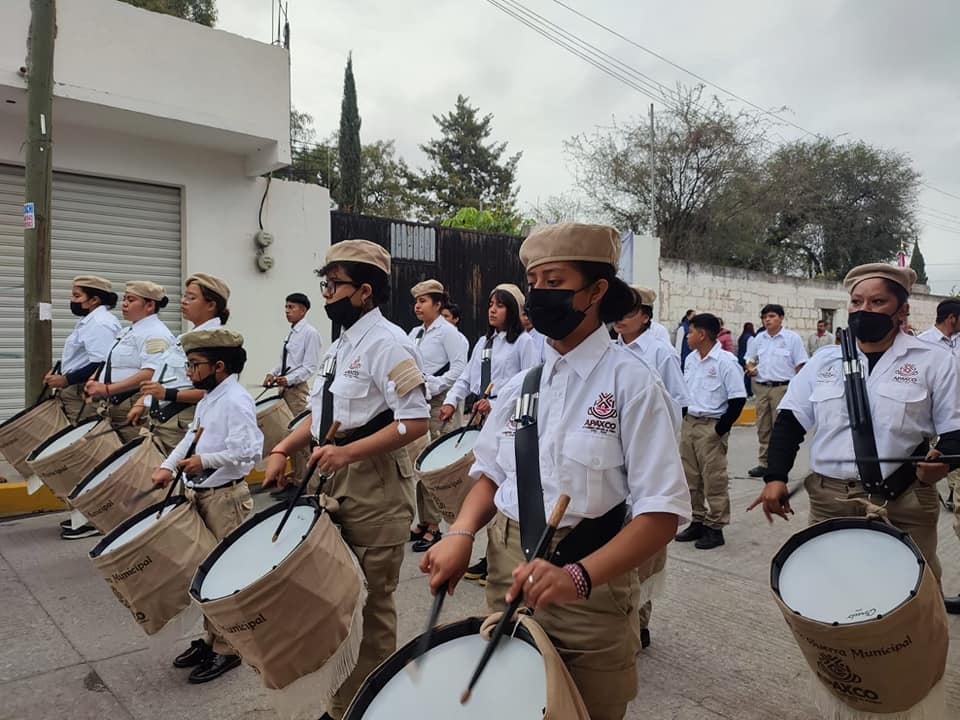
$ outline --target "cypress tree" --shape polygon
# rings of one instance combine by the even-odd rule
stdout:
[[[925,261],[918,244],[919,243],[915,243],[909,266],[917,273],[917,283],[927,285],[928,283],[928,278],[925,271]]]
[[[340,210],[345,212],[360,213],[362,209],[360,118],[358,109],[356,89],[353,73],[351,52],[348,58],[345,70],[338,143],[341,176],[340,199]]]

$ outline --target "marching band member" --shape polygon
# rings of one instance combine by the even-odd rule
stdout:
[[[384,317],[378,307],[390,299],[390,254],[379,245],[362,239],[338,242],[329,249],[321,273],[326,313],[344,331],[323,357],[324,375],[316,379],[310,398],[311,420],[300,425],[270,452],[265,472],[265,486],[287,484],[282,472],[287,457],[324,437],[334,420],[342,423],[334,444],[316,447],[310,455],[318,473],[330,476],[323,492],[339,502],[339,509],[331,515],[358,559],[368,583],[368,597],[363,612],[363,637],[357,666],[332,699],[328,714],[340,718],[368,673],[396,650],[397,618],[394,596],[414,508],[413,468],[405,446],[428,433],[430,413],[423,374],[417,363],[417,348],[402,330]]]
[[[850,293],[848,327],[855,337],[861,369],[864,374],[878,457],[927,456],[929,463],[879,463],[882,485],[866,489],[859,476],[845,394],[842,352],[838,346],[821,348],[793,379],[781,404],[771,440],[768,470],[764,478],[765,488],[750,507],[761,504],[769,521],[775,514],[787,519],[792,512],[787,494],[786,481],[806,432],[813,432],[810,454],[810,472],[804,483],[810,497],[810,524],[836,517],[865,515],[865,506],[851,499],[868,498],[885,508],[889,522],[911,535],[939,581],[941,569],[937,553],[938,496],[935,484],[960,464],[935,462],[937,454],[960,454],[960,380],[956,364],[944,361],[944,353],[935,347],[898,330],[909,313],[909,294],[917,278],[913,270],[875,262],[853,268],[846,276],[843,287]],[[940,435],[937,450],[929,451],[928,439]]]
[[[612,227],[566,224],[535,229],[520,248],[530,288],[527,311],[535,327],[549,337],[534,416],[539,453],[517,454],[518,427],[528,419],[515,414],[522,391],[530,403],[535,389],[523,390],[527,372],[506,382],[474,448],[476,460],[470,475],[477,479],[457,518],[442,541],[428,551],[420,565],[435,592],[449,580],[451,593],[468,566],[475,533],[493,520],[488,533],[488,605],[501,609],[522,590],[524,601],[557,647],[594,720],[620,719],[637,691],[636,658],[640,649],[636,568],[663,549],[690,512],[689,497],[675,440],[677,418],[673,404],[653,371],[642,367],[630,353],[610,342],[604,323],[621,319],[635,303],[631,289],[616,277],[620,247],[619,235]],[[561,492],[572,498],[556,536],[555,563],[542,559],[526,562],[523,548],[532,548]]]
[[[111,311],[119,300],[109,280],[96,276],[78,276],[73,279],[70,307],[72,313],[80,318],[64,344],[61,359],[61,374],[48,373],[43,380],[48,387],[60,390],[59,396],[69,421],[76,423],[93,410],[84,401],[83,386],[96,371],[99,364],[104,362],[121,328],[121,324]]]
[[[197,405],[193,428],[187,432],[173,451],[153,474],[153,483],[164,487],[171,482],[177,469],[183,467],[188,480],[185,485],[204,523],[219,541],[246,520],[254,503],[244,479],[261,456],[263,436],[257,425],[254,400],[237,379],[246,362],[242,336],[225,328],[191,331],[181,337],[180,343],[186,355],[187,372],[195,389],[205,393]],[[196,684],[213,680],[239,665],[241,659],[206,619],[207,639],[193,641],[190,647],[173,660],[176,668],[193,668],[187,681]],[[185,458],[197,427],[203,427],[203,432],[191,457]]]
[[[429,439],[434,439],[440,436],[445,423],[440,420],[439,413],[448,391],[466,368],[468,346],[467,338],[441,316],[441,309],[449,299],[443,285],[438,280],[426,280],[415,285],[411,290],[414,301],[414,313],[423,324],[410,330],[409,337],[419,347],[430,403],[431,413]],[[418,481],[416,487],[418,524],[410,533],[414,552],[423,552],[441,538],[439,526],[441,514],[434,499]],[[459,405],[452,419],[452,429],[463,425]]]

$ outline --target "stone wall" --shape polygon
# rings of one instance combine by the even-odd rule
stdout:
[[[744,322],[752,322],[759,329],[759,311],[766,303],[779,303],[786,309],[785,325],[805,337],[815,330],[817,320],[832,313],[834,327],[846,325],[848,296],[839,282],[811,280],[749,271],[730,267],[701,265],[670,258],[660,258],[660,292],[658,312],[660,321],[672,332],[688,308],[720,315],[736,339]],[[919,292],[911,296],[911,324],[919,332],[933,325],[937,305],[944,297]]]

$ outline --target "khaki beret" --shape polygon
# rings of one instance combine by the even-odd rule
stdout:
[[[884,263],[870,263],[855,267],[848,272],[843,282],[844,290],[851,293],[856,285],[867,279],[880,278],[889,280],[901,286],[909,293],[916,282],[917,276],[914,270],[895,266]]]
[[[434,279],[429,279],[416,284],[411,290],[411,295],[415,298],[425,295],[438,293],[441,294],[445,293],[445,289],[441,282]]]
[[[653,305],[656,299],[657,295],[655,291],[649,288],[638,285],[631,285],[631,288],[636,292],[640,299],[640,303],[644,305],[651,306]]]
[[[112,285],[110,281],[102,277],[89,275],[80,275],[73,278],[72,284],[75,286],[90,288],[110,293],[112,289]]]
[[[374,266],[389,275],[391,271],[391,257],[387,250],[378,244],[367,240],[359,239],[351,239],[336,243],[331,246],[326,255],[325,262],[326,266],[340,262],[357,262]]]
[[[525,303],[525,297],[519,287],[513,284],[506,283],[496,286],[491,293],[491,295],[498,290],[504,291],[511,295],[517,301],[519,310],[523,311]]]
[[[563,223],[554,225],[545,225],[534,229],[522,243],[519,254],[524,267],[528,270],[549,262],[570,261],[607,263],[617,269],[621,250],[620,234],[611,226],[573,223]]]
[[[216,329],[192,331],[185,334],[180,338],[180,343],[184,352],[188,353],[203,349],[226,348],[239,348],[243,346],[243,336],[235,331],[222,327]]]
[[[135,295],[142,298],[154,300],[159,302],[164,299],[166,295],[164,287],[151,281],[139,280],[126,282],[125,293]]]
[[[226,282],[220,278],[206,273],[193,273],[186,281],[184,285],[185,287],[193,283],[195,283],[217,294],[225,300],[229,300],[230,290]]]

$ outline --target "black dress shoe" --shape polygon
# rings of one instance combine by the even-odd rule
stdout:
[[[950,614],[960,614],[960,595],[950,597],[945,597],[944,600],[946,611]]]
[[[476,563],[468,568],[464,574],[464,578],[470,580],[476,580],[485,579],[487,575],[487,560],[485,556]]]
[[[640,632],[641,649],[644,649],[650,646],[651,642],[651,637],[650,632],[648,628],[642,628]]]
[[[748,471],[748,476],[756,478],[763,478],[767,472],[767,468],[761,465],[758,465]]]
[[[679,542],[688,542],[700,539],[705,531],[702,522],[694,521],[689,524],[686,529],[676,535],[675,540]]]
[[[212,653],[212,648],[204,639],[198,639],[191,642],[190,647],[179,655],[173,660],[173,666],[177,668],[185,668],[194,667],[200,665],[207,656]]]
[[[417,553],[424,552],[437,543],[442,538],[442,534],[439,529],[434,530],[427,530],[422,538],[413,543],[412,550]]]
[[[427,531],[428,527],[426,524],[418,523],[417,530],[410,530],[409,542],[415,542],[421,540]]]
[[[220,655],[211,651],[208,657],[197,667],[191,672],[187,681],[193,684],[198,684],[208,682],[217,678],[229,671],[237,667],[241,664],[241,658],[237,655]]]
[[[80,539],[104,534],[91,524],[86,524],[76,529],[66,528],[61,531],[61,538],[67,540]]]
[[[725,543],[722,530],[705,526],[703,529],[703,534],[695,543],[695,548],[700,549],[712,549],[724,545]]]

